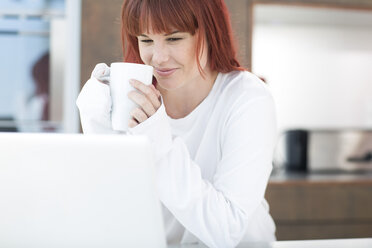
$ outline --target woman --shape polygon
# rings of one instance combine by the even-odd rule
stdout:
[[[133,118],[129,123],[131,134],[147,135],[153,144],[156,154],[157,187],[160,199],[164,207],[163,212],[168,244],[202,242],[210,247],[232,247],[243,241],[275,241],[275,226],[268,212],[268,206],[264,198],[264,194],[272,167],[271,163],[276,134],[276,122],[273,100],[264,83],[255,76],[242,68],[237,60],[226,6],[222,0],[124,0],[122,12],[122,33],[125,61],[153,65],[156,82],[151,86],[147,86],[135,80],[131,83],[139,92],[131,92],[128,97],[140,106],[132,111]],[[78,102],[84,132],[110,132],[110,99],[108,86],[98,82],[96,78],[102,81],[109,78],[107,66],[98,65],[79,97]],[[91,101],[86,99],[95,99],[95,108]]]

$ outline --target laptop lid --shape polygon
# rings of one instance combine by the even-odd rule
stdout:
[[[145,137],[117,135],[46,134],[0,133],[0,247],[165,247],[165,235],[162,221],[160,204],[156,195],[152,152],[148,141]]]

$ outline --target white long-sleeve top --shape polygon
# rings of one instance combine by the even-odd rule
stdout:
[[[275,109],[272,97],[264,83],[250,72],[219,73],[210,94],[186,118],[172,119],[167,116],[163,105],[150,119],[129,130],[133,134],[147,135],[153,143],[156,154],[157,187],[160,199],[164,206],[163,212],[168,243],[173,244],[196,242],[200,241],[210,247],[234,247],[241,241],[275,241],[275,225],[268,211],[268,205],[264,198],[264,194],[272,168],[272,156],[276,138],[276,122]]]
[[[233,247],[242,241],[275,241],[275,225],[268,211],[268,205],[264,198],[264,194],[272,167],[272,158],[276,135],[276,122],[275,109],[272,97],[264,83],[251,73],[235,71],[227,74],[219,73],[210,93],[189,115],[181,119],[171,119],[167,115],[163,104],[154,115],[144,122],[129,130],[132,134],[146,135],[151,141],[155,150],[158,194],[163,205],[163,214],[168,244],[180,244],[202,242],[210,247]],[[94,74],[100,75],[109,68],[101,64],[96,67],[91,78],[85,85],[77,101],[84,133],[112,133],[110,119],[111,99],[108,85],[98,82]]]

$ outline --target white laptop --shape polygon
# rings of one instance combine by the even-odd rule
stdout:
[[[160,204],[156,194],[152,152],[148,141],[145,137],[116,135],[47,134],[4,133],[0,133],[0,247],[39,247],[98,247],[166,247]]]

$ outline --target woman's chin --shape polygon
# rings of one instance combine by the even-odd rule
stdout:
[[[161,80],[157,80],[157,82],[158,86],[159,86],[163,89],[169,91],[175,90],[181,87],[179,86],[181,85],[177,84],[177,81],[173,80],[165,80],[159,79]]]

